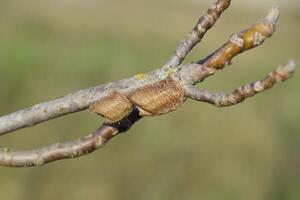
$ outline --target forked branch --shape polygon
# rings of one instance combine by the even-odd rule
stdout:
[[[281,82],[290,78],[295,70],[295,63],[291,61],[284,65],[279,66],[276,70],[268,74],[264,79],[238,88],[229,94],[208,92],[199,90],[194,86],[219,70],[223,69],[236,55],[260,45],[274,33],[280,10],[274,6],[266,16],[251,27],[234,35],[220,48],[204,59],[181,66],[182,62],[195,45],[199,43],[205,34],[216,22],[221,15],[230,5],[230,0],[218,0],[200,19],[193,30],[179,44],[174,53],[162,68],[143,74],[139,74],[131,78],[109,83],[73,93],[59,99],[39,104],[27,109],[18,111],[0,118],[0,135],[8,133],[24,127],[29,127],[42,122],[71,113],[88,109],[92,112],[104,117],[107,121],[94,133],[75,141],[56,144],[36,150],[28,151],[11,151],[7,148],[0,149],[0,165],[6,166],[19,167],[39,166],[57,160],[77,157],[88,154],[105,145],[105,143],[118,134],[129,130],[133,124],[143,117],[148,116],[155,116],[165,114],[175,110],[183,104],[188,98],[212,104],[219,107],[234,105]]]

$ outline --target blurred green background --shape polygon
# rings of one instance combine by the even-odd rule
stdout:
[[[177,111],[167,115],[155,118],[146,118],[135,125],[129,132],[114,139],[104,148],[88,156],[78,159],[56,162],[40,168],[16,169],[0,167],[0,198],[7,200],[70,200],[118,199],[129,200],[136,199],[151,200],[179,199],[232,200],[300,200],[300,108],[299,73],[294,78],[260,95],[234,107],[219,109],[206,104],[189,101]],[[0,116],[4,114],[67,94],[67,93],[110,81],[128,77],[141,72],[149,71],[162,65],[173,51],[179,40],[192,28],[199,17],[211,4],[214,0],[151,0],[41,0],[0,0]],[[231,34],[247,27],[263,16],[272,4],[277,4],[281,7],[282,14],[277,33],[261,47],[241,55],[235,59],[233,65],[218,73],[199,86],[214,91],[230,91],[235,87],[261,78],[280,64],[293,57],[300,64],[300,6],[297,0],[258,0],[256,1],[233,1],[232,6],[189,56],[186,61],[196,60],[206,55],[224,43]],[[7,146],[16,149],[27,149],[40,147],[54,142],[74,139],[92,132],[103,120],[85,111],[26,129],[1,137],[0,146]]]

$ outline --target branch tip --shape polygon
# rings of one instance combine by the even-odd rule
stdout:
[[[274,5],[269,11],[267,15],[266,15],[264,19],[268,21],[273,24],[276,24],[279,18],[280,14],[279,6],[278,5]]]
[[[220,0],[216,1],[198,21],[194,28],[178,45],[175,51],[170,58],[162,68],[176,67],[181,64],[186,57],[187,55],[193,48],[195,46],[199,43],[209,29],[211,29],[215,24],[222,14],[230,5],[231,0]]]
[[[296,68],[296,64],[294,60],[289,60],[287,64],[283,65],[280,66],[280,68],[291,75],[295,72]]]

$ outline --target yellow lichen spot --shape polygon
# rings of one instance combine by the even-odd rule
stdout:
[[[142,80],[146,79],[147,75],[143,73],[139,73],[141,74],[138,74],[134,76],[136,80]]]
[[[175,71],[171,68],[168,68],[167,73],[166,71],[167,75],[167,76],[171,76],[174,72]]]

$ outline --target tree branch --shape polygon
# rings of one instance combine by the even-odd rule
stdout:
[[[0,135],[37,124],[58,117],[87,109],[105,118],[106,122],[94,133],[74,141],[56,144],[36,150],[28,151],[10,151],[6,148],[0,149],[0,165],[18,167],[38,166],[61,159],[72,158],[88,154],[101,147],[117,134],[128,131],[134,123],[145,116],[155,116],[165,114],[175,110],[183,104],[188,98],[209,103],[220,107],[234,105],[255,94],[270,88],[277,83],[289,79],[294,72],[296,64],[292,61],[279,67],[264,79],[238,88],[233,92],[227,95],[200,91],[193,86],[230,64],[234,56],[262,44],[266,38],[270,37],[274,31],[279,15],[278,7],[273,7],[266,16],[250,28],[232,36],[229,41],[216,51],[204,59],[197,62],[181,65],[186,56],[205,34],[215,23],[220,16],[229,6],[231,0],[218,0],[199,21],[192,31],[178,46],[175,52],[163,67],[144,74],[138,74],[133,77],[75,92],[56,100],[43,103],[0,117]]]
[[[230,0],[219,0],[214,4],[212,5],[205,15],[201,17],[195,27],[189,35],[180,42],[174,53],[166,64],[162,68],[144,75],[145,78],[143,82],[136,80],[140,78],[134,77],[119,81],[90,88],[66,95],[66,96],[59,99],[35,105],[29,108],[4,116],[0,117],[0,136],[16,130],[28,127],[59,117],[76,112],[82,111],[88,108],[92,104],[106,95],[109,91],[114,90],[120,91],[122,93],[127,93],[135,90],[136,88],[156,82],[166,77],[170,71],[165,68],[172,67],[176,69],[189,52],[201,39],[207,31],[209,29],[213,26],[222,13],[230,6]]]
[[[161,74],[162,76],[167,73],[163,70],[159,69],[147,74],[147,79],[140,81],[134,77],[106,84],[101,85],[72,93],[58,99],[38,104],[26,109],[21,110],[4,116],[0,117],[0,136],[22,128],[31,127],[37,124],[59,117],[76,112],[82,111],[88,108],[89,106],[109,93],[109,91],[116,90],[122,93],[127,93],[135,90],[135,89],[161,80],[161,77],[158,77],[157,74]]]

